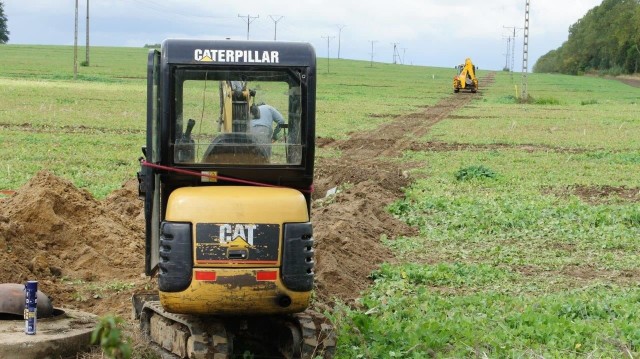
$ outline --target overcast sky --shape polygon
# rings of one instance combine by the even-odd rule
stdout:
[[[526,0],[447,1],[443,0],[246,0],[242,1],[222,0],[90,0],[90,39],[92,45],[141,47],[149,43],[159,43],[166,38],[247,39],[247,15],[257,18],[251,20],[249,36],[250,40],[274,40],[275,20],[277,20],[277,40],[302,41],[313,43],[319,57],[327,57],[327,37],[332,37],[329,42],[330,57],[337,58],[339,46],[341,58],[370,60],[372,43],[374,61],[391,63],[394,59],[394,42],[401,62],[407,64],[452,67],[470,56],[479,68],[500,70],[506,65],[507,37],[514,31],[505,27],[523,28]],[[8,23],[11,44],[44,44],[73,45],[74,36],[75,0],[3,0]],[[569,26],[577,21],[590,9],[600,4],[602,0],[531,0],[529,52],[529,69],[545,53],[560,46],[567,39]],[[515,44],[515,71],[522,71],[523,31],[517,28]],[[79,43],[84,44],[87,0],[79,0]]]

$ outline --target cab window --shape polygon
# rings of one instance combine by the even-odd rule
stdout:
[[[301,137],[301,83],[292,71],[227,71],[178,68],[173,71],[175,91],[174,105],[175,115],[173,150],[174,162],[181,164],[244,165],[300,165],[302,148]]]

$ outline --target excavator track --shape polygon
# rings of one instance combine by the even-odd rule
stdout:
[[[336,342],[334,328],[323,315],[315,311],[309,309],[304,312],[293,315],[298,321],[302,329],[303,337],[301,352],[301,358],[315,358],[319,356],[326,359],[334,357]]]
[[[139,318],[141,330],[146,337],[163,349],[179,358],[202,359],[227,359],[232,351],[229,345],[224,325],[221,321],[213,321],[209,320],[205,322],[202,318],[189,315],[175,314],[166,312],[156,300],[145,303]]]
[[[228,359],[245,357],[250,354],[252,358],[272,358],[301,359],[322,358],[329,359],[334,356],[336,342],[333,328],[322,314],[312,310],[291,315],[259,317],[207,317],[169,313],[162,308],[159,301],[151,300],[141,303],[136,307],[134,298],[135,315],[140,320],[140,328],[144,336],[161,350],[164,358],[170,357],[188,359]]]

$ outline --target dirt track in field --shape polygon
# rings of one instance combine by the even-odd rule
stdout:
[[[42,290],[49,295],[57,307],[81,309],[101,315],[110,312],[129,318],[130,296],[136,290],[155,286],[154,281],[144,277],[144,228],[141,202],[137,197],[137,184],[135,180],[129,181],[103,201],[96,200],[87,192],[48,172],[40,172],[14,194],[0,196],[0,263],[4,269],[0,274],[0,282],[22,283],[27,280],[39,280]],[[426,107],[418,112],[398,117],[373,131],[351,134],[349,140],[318,139],[317,146],[339,149],[343,156],[336,159],[319,158],[316,163],[315,186],[316,190],[312,213],[317,249],[317,305],[328,308],[337,300],[351,304],[370,283],[368,275],[383,262],[394,260],[392,253],[379,241],[382,236],[392,239],[398,236],[415,234],[415,230],[390,216],[385,210],[386,205],[402,197],[403,190],[412,180],[407,174],[412,164],[400,164],[393,160],[405,150],[417,149],[436,150],[446,144],[425,144],[417,140],[434,125],[481,94],[460,93],[445,98],[434,106]],[[341,190],[338,195],[324,198],[326,191],[336,186]],[[493,77],[487,77],[482,83],[489,84]]]
[[[415,235],[417,231],[391,216],[385,209],[387,205],[403,196],[403,188],[409,185],[412,180],[407,173],[413,166],[409,163],[400,163],[396,160],[403,152],[422,145],[419,139],[427,133],[431,127],[482,94],[460,93],[445,98],[435,105],[424,108],[419,112],[398,117],[372,131],[353,133],[348,140],[318,139],[317,147],[338,149],[343,155],[339,158],[321,158],[316,161],[315,183],[316,195],[319,199],[331,188],[345,189],[336,196],[315,201],[313,212],[314,234],[317,241],[318,287],[316,294],[321,303],[330,305],[337,299],[352,304],[362,291],[370,285],[369,274],[384,262],[394,262],[393,254],[380,240],[382,236],[391,239],[401,236]],[[489,84],[494,80],[492,76],[484,79],[483,83]]]

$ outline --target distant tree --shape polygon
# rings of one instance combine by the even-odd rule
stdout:
[[[613,75],[637,72],[640,68],[640,15],[640,0],[603,0],[601,4],[591,9],[580,19],[569,28],[569,35],[567,40],[561,47],[542,56],[534,66],[534,72],[558,72],[568,74],[580,74],[590,72]]]
[[[7,24],[7,19],[4,13],[4,8],[3,10],[4,5],[2,1],[0,1],[0,44],[4,44],[8,42],[9,40],[9,36],[10,32],[8,31]]]

